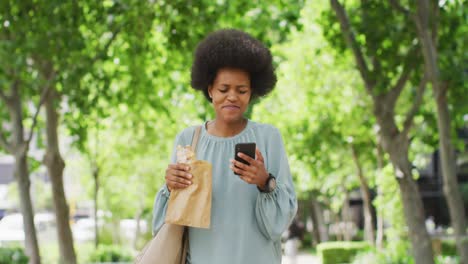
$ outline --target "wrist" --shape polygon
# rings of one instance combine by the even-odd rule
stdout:
[[[259,186],[257,185],[258,190],[261,192],[268,193],[274,191],[276,187],[276,178],[270,173],[269,173],[265,183],[263,186]]]
[[[262,190],[267,186],[269,177],[269,175],[267,172],[266,176],[261,177],[264,179],[258,184],[257,183],[257,188],[262,189]]]

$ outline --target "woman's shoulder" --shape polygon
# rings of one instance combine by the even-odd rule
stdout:
[[[275,134],[280,134],[280,132],[278,128],[271,124],[266,123],[262,123],[253,121],[249,121],[252,123],[253,128],[263,133],[265,133],[270,134],[268,133]]]
[[[183,129],[177,134],[177,138],[182,142],[187,142],[184,144],[189,144],[191,141],[194,134],[196,128],[202,126],[200,125],[192,125],[194,126],[189,126]]]

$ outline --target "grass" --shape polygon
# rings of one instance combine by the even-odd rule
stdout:
[[[47,243],[40,244],[40,248],[42,263],[53,264],[59,264],[59,248],[57,242],[49,242]],[[86,242],[82,243],[74,243],[78,263],[83,264],[87,262],[88,257],[94,249],[94,242]]]

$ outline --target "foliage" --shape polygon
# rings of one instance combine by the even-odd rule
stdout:
[[[461,264],[459,258],[459,257],[446,256],[438,255],[440,256],[436,256],[435,261],[436,264]]]
[[[401,198],[399,194],[399,188],[396,179],[393,177],[394,173],[393,168],[389,163],[377,177],[377,186],[385,186],[385,188],[380,188],[380,192],[373,202],[377,210],[382,213],[382,217],[391,225],[385,228],[385,235],[386,239],[385,250],[388,254],[384,254],[383,258],[387,259],[388,263],[407,263],[404,261],[412,261],[410,253],[409,255],[410,244],[408,240],[407,227],[404,216],[403,210],[403,206]]]
[[[360,252],[367,251],[371,250],[372,247],[366,242],[353,242],[348,241],[344,242],[328,242],[320,243],[317,247],[317,252],[323,264],[347,263],[352,261],[355,255],[356,255]]]
[[[456,256],[458,255],[455,241],[453,240],[442,240],[441,243],[441,255],[446,256]]]
[[[325,1],[307,1],[301,13],[300,21],[303,26],[301,31],[293,31],[286,42],[273,47],[273,53],[278,65],[278,83],[273,93],[256,105],[253,116],[260,121],[273,124],[281,130],[286,146],[294,181],[296,185],[299,198],[306,200],[311,190],[318,194],[317,199],[335,212],[340,212],[346,191],[357,188],[359,184],[351,157],[350,143],[356,144],[366,174],[374,165],[375,155],[371,155],[373,146],[372,117],[364,114],[370,105],[367,97],[361,95],[363,87],[358,75],[349,69],[353,67],[350,56],[332,57],[333,51],[322,35],[324,31],[318,23],[320,13],[326,6]],[[373,186],[373,179],[369,177],[370,185]],[[348,98],[344,104],[343,97]]]
[[[375,249],[371,251],[359,253],[354,259],[353,264],[372,264],[376,263],[383,264],[410,264],[415,262],[409,255],[408,248],[401,244],[399,246],[387,247],[385,250],[381,251]],[[457,251],[455,241],[447,241],[443,240],[441,244],[441,254],[435,258],[437,264],[456,264],[460,262],[458,262]]]
[[[359,253],[354,259],[352,263],[355,264],[372,264],[376,263],[381,264],[413,264],[414,262],[408,255],[408,251],[403,251],[396,253],[390,254],[390,251],[383,251],[371,250],[373,251]]]
[[[466,183],[460,183],[459,186],[460,192],[462,196],[464,203],[467,204],[468,202],[468,183],[464,182]]]
[[[116,246],[106,246],[100,245],[97,249],[92,252],[91,253],[88,260],[90,262],[120,262],[131,261],[132,259],[131,254],[129,253],[123,248]]]
[[[28,262],[28,258],[25,254],[23,249],[22,248],[18,248],[0,247],[0,264],[27,264]]]

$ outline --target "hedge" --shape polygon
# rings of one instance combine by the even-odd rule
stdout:
[[[132,259],[131,255],[123,248],[118,246],[100,245],[89,257],[88,261],[92,263],[107,262],[122,262],[131,261]]]
[[[323,264],[330,264],[349,263],[353,261],[353,259],[358,253],[370,250],[373,248],[369,243],[365,242],[349,241],[328,242],[320,243],[317,247],[317,251],[320,258]]]
[[[10,247],[12,248],[6,247],[0,247],[0,264],[27,264],[28,262],[28,258],[25,254],[23,249],[18,247]]]

